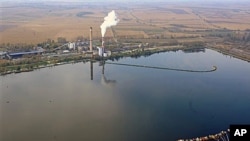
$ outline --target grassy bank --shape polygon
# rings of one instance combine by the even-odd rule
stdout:
[[[226,55],[232,56],[232,57],[240,59],[245,61],[250,62],[250,55],[245,54],[241,52],[240,51],[242,50],[237,51],[237,50],[230,49],[220,48],[212,46],[208,46],[205,48],[208,48],[216,51]]]

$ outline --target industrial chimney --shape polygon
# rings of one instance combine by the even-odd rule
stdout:
[[[105,52],[105,49],[104,42],[105,44],[104,37],[102,37],[102,51],[103,49],[102,57],[104,52]]]
[[[90,27],[90,43],[89,43],[90,45],[89,49],[90,47],[90,52],[94,51],[93,50],[92,45],[92,27]]]

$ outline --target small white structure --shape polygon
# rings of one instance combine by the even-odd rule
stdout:
[[[70,52],[69,50],[63,50],[63,53],[66,54]]]
[[[103,53],[103,56],[106,57],[109,55],[107,53]]]
[[[111,56],[111,51],[105,51],[103,47],[97,47],[98,49],[98,55],[101,56],[106,57]]]
[[[4,52],[0,51],[0,59],[4,59],[7,54],[7,52]]]
[[[68,43],[68,48],[72,50],[72,49],[75,50],[75,43],[70,43],[72,42]]]
[[[98,54],[99,56],[103,56],[104,50],[102,47],[97,47],[98,49]]]

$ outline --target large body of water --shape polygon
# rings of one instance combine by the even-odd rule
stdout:
[[[117,63],[137,64],[164,67],[178,68],[183,69],[208,70],[217,65],[217,70],[213,72],[205,73],[183,72],[148,68],[143,68],[106,64],[102,75],[103,67],[97,62],[93,64],[93,80],[91,80],[90,71],[90,62],[84,63],[69,64],[55,67],[42,69],[31,72],[9,75],[0,77],[0,140],[3,141],[154,141],[170,141],[182,138],[190,138],[217,133],[228,128],[230,124],[250,124],[250,63],[226,56],[206,48],[205,52],[187,53],[180,51],[155,54],[147,57],[133,58],[126,58],[120,59]]]

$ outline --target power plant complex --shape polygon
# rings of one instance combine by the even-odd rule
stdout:
[[[98,49],[98,55],[104,57],[106,57],[112,54],[111,53],[110,51],[106,51],[105,48],[105,42],[104,38],[106,31],[106,29],[112,26],[114,26],[118,24],[119,20],[114,10],[112,10],[109,14],[108,12],[108,16],[104,17],[104,21],[100,27],[101,29],[102,40],[101,47],[97,47]],[[92,48],[93,42],[92,44],[93,39],[92,34],[92,27],[90,27],[90,52],[93,52],[93,46]]]
[[[3,58],[11,59],[18,58],[29,55],[38,55],[36,54],[47,56],[57,57],[61,55],[64,56],[69,55],[73,55],[78,53],[82,53],[86,55],[87,56],[92,57],[96,55],[98,55],[102,57],[106,57],[111,55],[111,51],[109,51],[105,50],[105,38],[104,38],[106,31],[106,29],[112,26],[116,26],[119,21],[114,10],[109,13],[108,12],[108,16],[104,17],[104,22],[100,25],[101,31],[101,42],[100,46],[93,46],[93,29],[94,28],[90,27],[89,40],[89,42],[90,43],[79,40],[75,42],[64,42],[59,46],[51,50],[47,51],[41,47],[37,46],[32,50],[26,51],[28,50],[23,51],[13,52],[0,52],[0,58],[5,59]],[[89,44],[89,48],[87,45]]]
[[[93,49],[93,29],[94,28],[90,27],[90,31],[89,44],[89,49],[88,53],[93,55],[97,54],[98,51],[98,55],[102,57],[106,57],[111,55],[111,51],[107,51],[105,50],[105,46],[104,42],[105,44],[104,37],[102,37],[101,45],[99,48],[98,46],[96,47],[98,50],[96,53]]]
[[[105,44],[104,37],[101,38],[101,42],[100,46],[94,46],[93,43],[93,29],[94,28],[90,27],[89,36],[89,42],[85,42],[81,41],[71,42],[65,43],[58,47],[52,50],[55,54],[54,56],[66,55],[77,54],[75,53],[85,54],[85,56],[87,56],[92,57],[97,55],[102,57],[106,57],[111,55],[111,51],[105,50]],[[10,52],[0,52],[0,58],[3,59],[13,59],[20,58],[26,55],[35,55],[39,54],[42,55],[47,56],[51,53],[47,53],[46,50],[41,47],[34,47],[34,49],[29,51]]]

